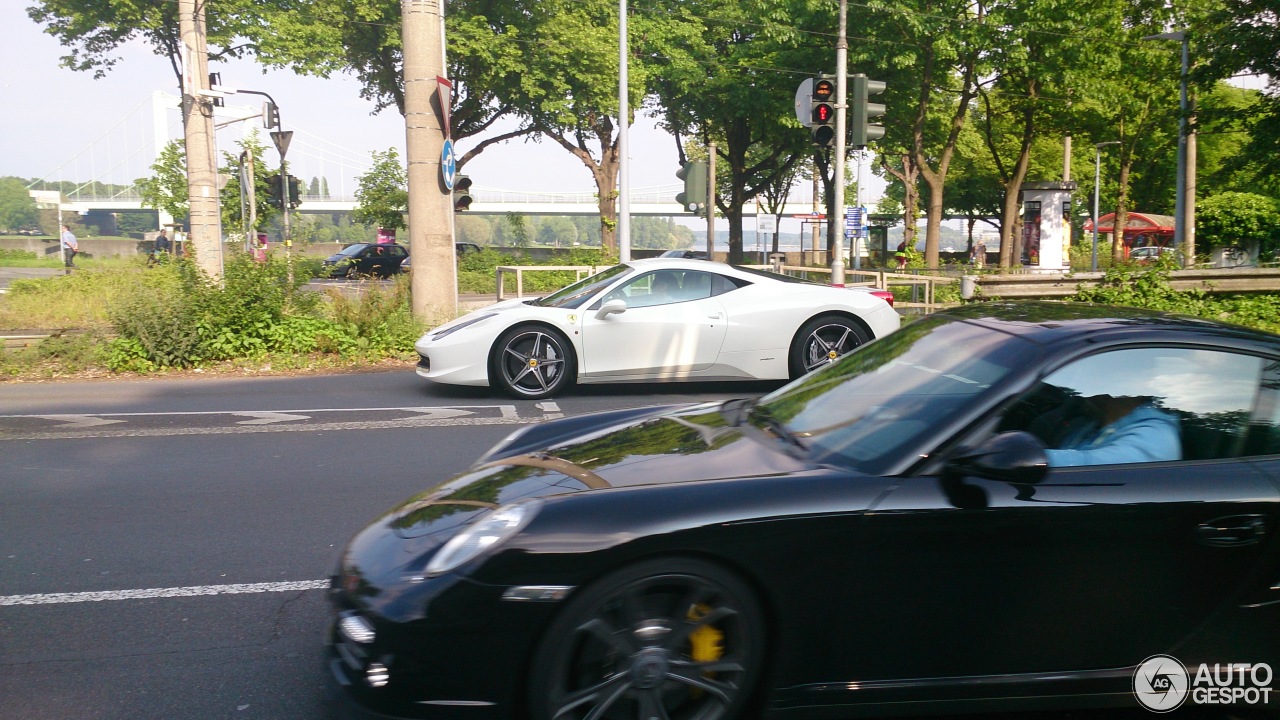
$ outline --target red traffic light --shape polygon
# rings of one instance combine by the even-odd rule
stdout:
[[[832,122],[834,117],[834,109],[830,104],[822,103],[814,104],[812,118],[815,123],[822,124],[827,124]]]

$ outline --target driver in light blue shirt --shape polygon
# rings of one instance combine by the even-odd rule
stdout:
[[[1122,464],[1178,460],[1182,457],[1179,420],[1174,415],[1156,408],[1149,397],[1096,395],[1085,399],[1099,413],[1100,422],[1066,439],[1060,449],[1046,449],[1049,467]]]

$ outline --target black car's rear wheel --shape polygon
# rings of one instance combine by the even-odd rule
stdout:
[[[839,357],[869,341],[868,333],[856,322],[846,317],[835,315],[823,315],[810,320],[798,332],[790,351],[789,365],[791,378],[796,378],[834,361]]]
[[[764,628],[761,612],[749,589],[733,573],[697,560],[671,559],[646,562],[618,571],[574,596],[543,639],[534,666],[530,688],[530,709],[535,720],[721,720],[736,717],[750,699],[763,660]]]
[[[576,371],[571,346],[563,335],[547,327],[535,326],[517,326],[503,334],[494,346],[490,360],[490,381],[515,398],[536,399],[551,396],[571,383]]]

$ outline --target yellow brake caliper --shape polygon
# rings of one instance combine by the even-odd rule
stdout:
[[[724,654],[723,642],[725,633],[710,625],[701,625],[689,634],[688,638],[690,643],[690,657],[694,662],[703,663],[709,663],[721,659]],[[710,611],[709,607],[703,604],[699,604],[690,608],[687,618],[690,622],[696,622],[703,617]],[[696,697],[704,691],[695,687],[690,693]],[[715,672],[705,672],[704,677],[715,677]]]

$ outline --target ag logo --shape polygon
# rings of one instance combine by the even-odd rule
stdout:
[[[1188,696],[1189,686],[1189,676],[1184,666],[1175,658],[1165,655],[1155,655],[1144,660],[1137,668],[1133,677],[1133,691],[1138,701],[1146,708],[1154,712],[1162,713],[1171,711],[1181,706]]]

